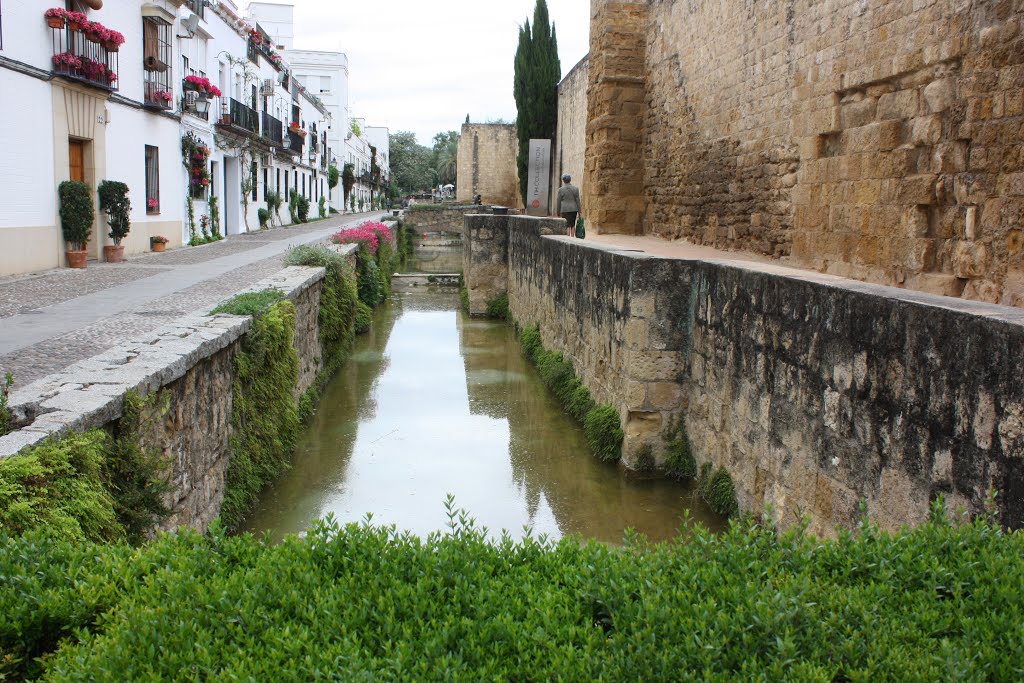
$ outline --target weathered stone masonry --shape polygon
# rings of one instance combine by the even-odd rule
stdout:
[[[1012,0],[788,0],[767,3],[744,0],[654,0],[647,2],[593,0],[585,198],[595,227],[603,232],[644,233],[686,238],[697,243],[783,256],[816,270],[940,294],[1024,306],[1024,1]]]
[[[142,422],[141,444],[162,453],[170,461],[172,490],[167,501],[174,513],[160,525],[168,531],[185,525],[204,531],[218,514],[223,501],[229,460],[234,361],[252,321],[247,317],[200,313],[186,317],[135,342],[127,342],[24,387],[11,395],[11,408],[20,429],[0,438],[0,457],[5,457],[54,435],[112,426],[121,418],[124,394],[131,389],[146,395],[158,392],[154,419]],[[299,380],[294,393],[296,399],[312,385],[322,366],[323,350],[320,345],[318,319],[324,268],[289,267],[251,287],[252,292],[273,287],[282,290],[296,306],[295,346],[299,357]],[[354,258],[354,244],[336,248]]]
[[[624,462],[631,465],[641,444],[651,443],[662,459],[660,435],[668,417],[684,411],[696,460],[725,466],[733,475],[741,508],[758,512],[768,505],[784,525],[810,515],[814,532],[828,535],[838,525],[853,526],[859,518],[859,501],[865,500],[872,518],[887,529],[924,520],[930,500],[943,493],[950,507],[982,513],[989,489],[997,492],[1000,518],[1007,526],[1024,527],[1024,388],[1015,377],[1024,360],[1024,314],[1016,309],[933,296],[761,264],[665,259],[542,234],[558,228],[536,219],[469,216],[466,242],[481,229],[489,230],[488,266],[500,267],[500,221],[507,223],[507,282],[501,284],[493,271],[477,297],[482,301],[507,287],[511,312],[520,323],[539,323],[545,346],[565,352],[596,400],[618,406],[626,434]],[[467,284],[474,286],[474,271],[467,262]]]

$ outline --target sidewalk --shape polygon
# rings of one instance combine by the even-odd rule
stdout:
[[[36,274],[0,278],[0,374],[11,372],[19,388],[73,363],[95,355],[120,342],[158,328],[196,310],[216,304],[282,268],[284,253],[289,246],[323,240],[340,228],[378,216],[380,211],[363,214],[336,216],[312,224],[235,236],[223,241],[197,247],[185,247],[162,253],[134,256],[120,264],[90,263],[86,270],[57,269]]]

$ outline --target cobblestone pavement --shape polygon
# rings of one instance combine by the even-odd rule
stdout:
[[[106,317],[64,333],[0,356],[0,373],[12,372],[17,386],[23,386],[78,361],[97,354],[114,345],[154,330],[198,309],[209,307],[281,269],[284,257],[282,253],[215,276],[210,279]],[[289,239],[364,220],[377,214],[354,216],[341,216],[296,228],[277,229],[248,235],[232,236],[228,240],[200,247],[182,248],[163,253],[138,256],[123,264],[92,264],[83,271],[60,269],[32,275],[0,278],[0,337],[3,336],[4,318],[18,314],[46,315],[45,307],[174,269],[178,266],[203,263]]]

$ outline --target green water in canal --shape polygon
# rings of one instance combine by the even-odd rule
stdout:
[[[422,536],[448,527],[444,501],[448,493],[480,524],[498,536],[503,529],[520,538],[525,528],[556,538],[571,534],[619,544],[629,526],[657,541],[675,537],[684,513],[715,529],[724,523],[692,495],[692,488],[671,481],[624,476],[616,465],[601,463],[589,453],[581,428],[559,408],[522,354],[510,325],[473,319],[459,311],[456,291],[421,287],[397,291],[376,313],[372,332],[358,338],[353,355],[326,390],[317,413],[300,440],[290,470],[265,492],[247,522],[248,531],[269,533],[275,541],[290,533],[300,533],[313,521],[331,514],[339,522],[359,522],[372,512],[374,524],[392,524]]]

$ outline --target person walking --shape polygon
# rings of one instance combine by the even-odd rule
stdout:
[[[567,224],[567,234],[572,238],[575,234],[575,227],[578,216],[581,210],[581,202],[579,190],[577,187],[571,184],[571,176],[565,173],[562,177],[563,185],[559,188],[558,195],[558,200],[559,212],[562,218],[566,220]]]

